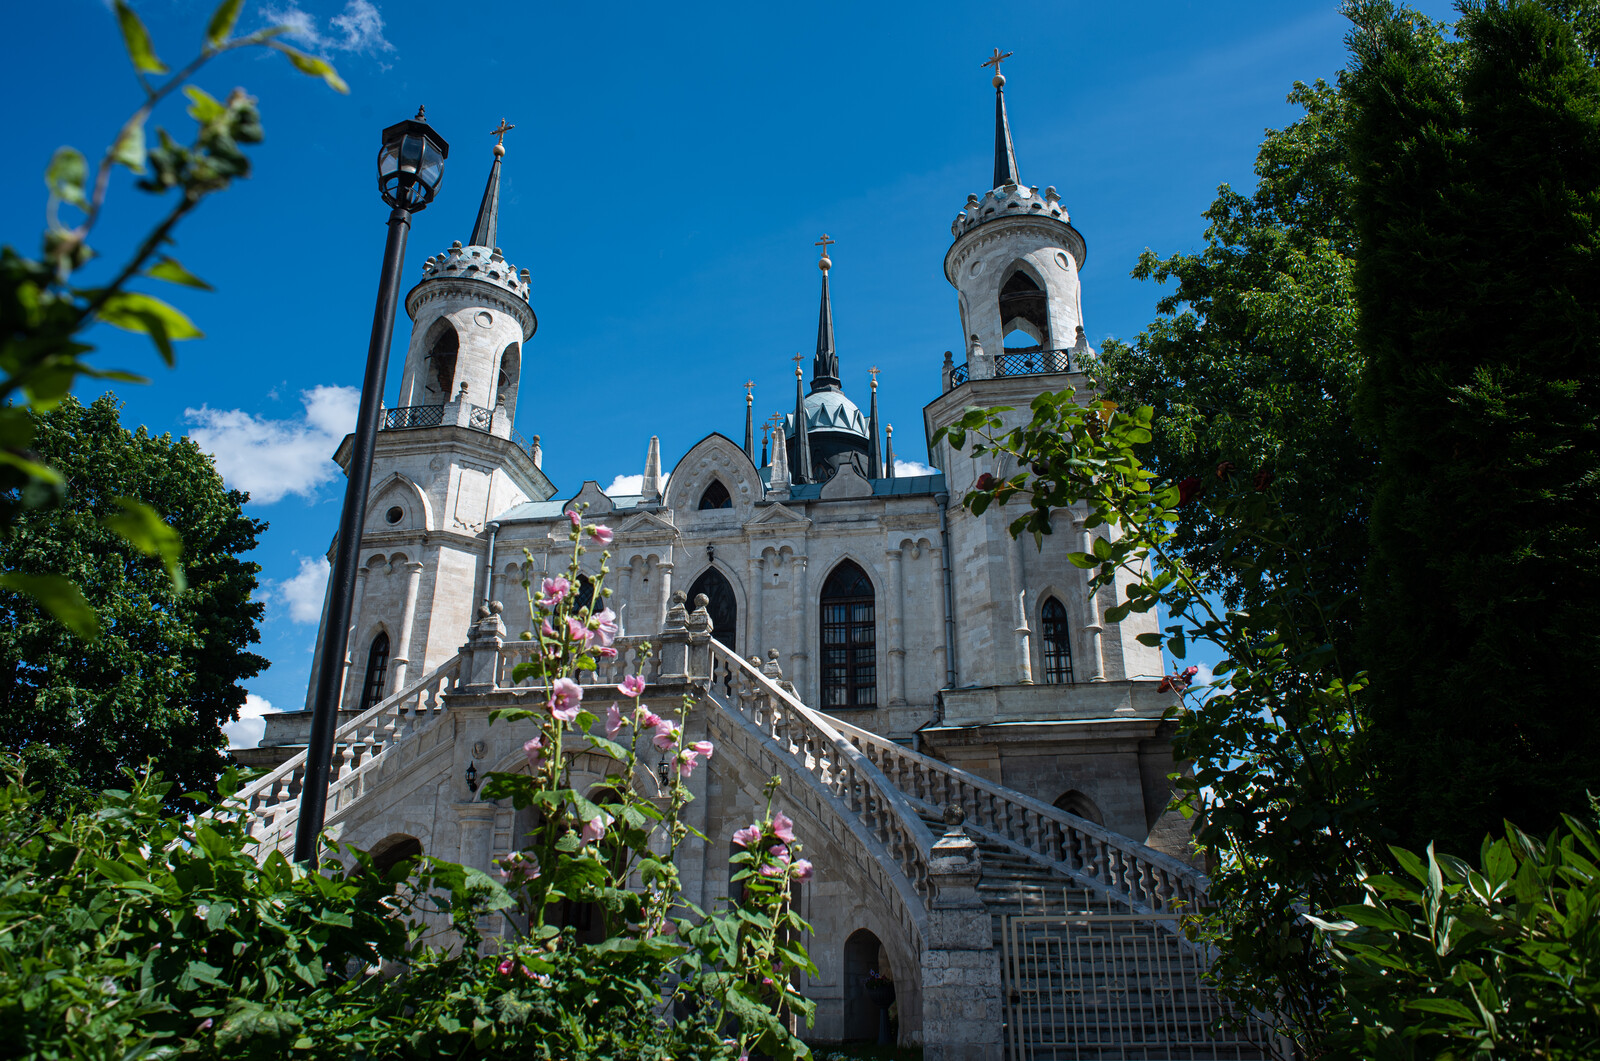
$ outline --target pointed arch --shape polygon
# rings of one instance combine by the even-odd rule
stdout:
[[[698,505],[698,510],[725,509],[731,509],[733,505],[731,496],[727,488],[719,478],[712,478],[702,493]]]
[[[395,471],[384,478],[368,493],[368,532],[417,529],[429,529],[435,526],[431,506],[425,491],[412,478]],[[387,519],[388,510],[397,504],[403,509],[402,520],[391,524]]]
[[[1066,608],[1059,598],[1052,594],[1044,599],[1040,609],[1040,641],[1043,679],[1046,684],[1070,684],[1075,681],[1072,661],[1070,628]]]
[[[1047,285],[1026,262],[1019,260],[1008,269],[998,297],[1002,344],[1007,351],[1034,351],[1042,349],[1048,343],[1050,334]]]
[[[435,404],[449,401],[453,395],[460,344],[460,334],[453,321],[447,316],[441,316],[430,327],[424,341],[425,355],[423,378],[424,387],[423,393],[429,396],[429,400],[417,404]]]
[[[496,407],[503,407],[507,423],[514,424],[514,420],[520,383],[521,361],[521,347],[519,343],[511,342],[500,355],[494,400]]]
[[[737,649],[738,601],[732,585],[720,570],[712,565],[699,575],[689,589],[687,595],[689,605],[692,609],[698,594],[705,594],[708,599],[707,610],[713,625],[713,636],[729,648]]]
[[[389,659],[391,651],[389,634],[385,631],[380,631],[369,644],[361,697],[358,710],[364,711],[383,700]]]
[[[877,707],[877,655],[874,586],[864,569],[852,559],[840,560],[824,581],[820,596],[822,708]]]
[[[1056,808],[1099,825],[1104,825],[1104,817],[1097,804],[1080,790],[1072,789],[1059,796],[1053,803]]]

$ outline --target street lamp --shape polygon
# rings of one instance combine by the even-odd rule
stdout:
[[[354,440],[333,563],[328,611],[321,637],[311,729],[302,788],[294,856],[296,862],[314,863],[318,841],[325,819],[327,794],[354,590],[359,561],[358,552],[370,484],[371,468],[397,306],[401,270],[412,213],[426,208],[441,183],[448,145],[426,122],[422,107],[415,117],[384,129],[378,160],[379,191],[391,211]]]

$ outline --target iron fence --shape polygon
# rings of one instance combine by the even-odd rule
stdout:
[[[485,408],[469,404],[467,408],[469,413],[468,426],[473,429],[488,433],[492,433],[495,410]]]
[[[994,360],[994,377],[1006,377],[1069,372],[1074,370],[1071,348],[1063,349],[1023,351],[1003,353]],[[950,377],[950,386],[954,387],[967,383],[971,379],[969,362],[953,367]]]
[[[443,423],[443,404],[402,407],[386,410],[381,429],[388,430],[418,428],[438,426]]]

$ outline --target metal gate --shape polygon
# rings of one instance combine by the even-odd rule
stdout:
[[[1174,932],[1176,915],[1071,913],[1003,915],[1001,929],[1008,1061],[1259,1061],[1272,1057],[1270,1032],[1254,1020],[1213,1034],[1211,1027],[1224,1010],[1215,992],[1201,980],[1205,965],[1200,954]]]

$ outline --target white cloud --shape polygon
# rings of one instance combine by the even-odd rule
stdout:
[[[916,461],[905,460],[896,458],[894,465],[894,472],[896,477],[913,477],[939,474],[938,469],[929,466]]]
[[[303,557],[299,558],[299,571],[281,584],[276,596],[288,605],[290,619],[296,623],[317,623],[320,619],[330,568],[327,558],[320,557]]]
[[[616,475],[610,484],[602,492],[609,496],[638,495],[642,492],[644,478],[642,474]],[[662,491],[665,492],[666,485],[670,478],[670,474],[662,478]]]
[[[316,18],[291,1],[284,5],[269,4],[262,7],[263,16],[271,24],[291,27],[288,35],[306,46],[327,51],[372,52],[391,52],[395,48],[383,35],[384,23],[378,8],[368,0],[348,0],[342,12],[329,19],[329,32],[318,31]]]
[[[264,724],[263,715],[274,710],[270,702],[255,694],[247,694],[245,703],[241,706],[238,720],[227,724],[222,728],[230,741],[230,748],[252,748],[257,747],[264,734]]]
[[[195,425],[189,436],[212,456],[228,485],[249,492],[253,501],[268,505],[292,493],[308,498],[340,471],[330,457],[345,434],[354,428],[360,395],[355,388],[322,386],[301,393],[304,416],[285,419],[259,417],[239,409],[219,410],[205,406],[185,409],[186,420]]]

